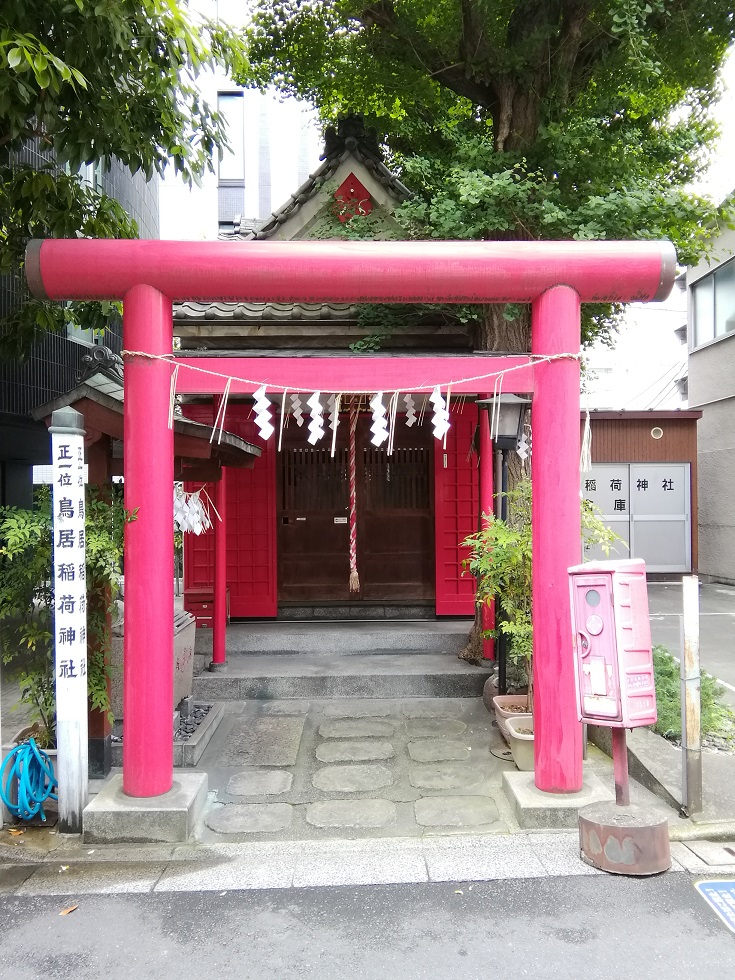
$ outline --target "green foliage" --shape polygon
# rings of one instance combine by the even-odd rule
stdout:
[[[54,591],[52,577],[52,532],[51,495],[46,487],[38,491],[35,509],[0,508],[0,645],[4,662],[15,667],[22,701],[32,709],[32,720],[42,727],[47,745],[53,744],[55,736],[55,683],[52,640],[53,632]],[[105,713],[111,711],[107,688],[108,668],[105,655],[109,647],[108,616],[113,610],[118,588],[125,522],[135,517],[126,513],[118,499],[107,500],[93,487],[88,487],[86,502],[86,562],[88,647],[87,652],[87,677],[89,704]]]
[[[463,561],[464,568],[476,578],[476,601],[480,604],[495,601],[498,626],[487,634],[496,638],[502,634],[508,638],[508,660],[518,674],[523,667],[529,690],[529,706],[532,706],[532,666],[533,644],[532,595],[532,485],[530,479],[522,478],[514,488],[503,495],[507,502],[507,519],[503,520],[492,515],[483,515],[483,529],[462,541],[462,547],[470,548],[470,556]],[[591,502],[583,500],[581,508],[582,535],[585,546],[601,546],[607,555],[615,541],[621,540],[602,522],[599,512]]]
[[[681,738],[682,732],[681,703],[681,680],[680,665],[662,644],[653,648],[653,657],[658,719],[652,730],[668,739],[677,740]],[[735,731],[735,715],[730,707],[722,703],[725,691],[715,678],[701,670],[700,696],[701,700],[701,734],[731,732]]]
[[[361,112],[384,138],[391,164],[416,195],[396,212],[407,237],[454,239],[672,239],[684,264],[698,260],[731,217],[731,209],[717,206],[685,189],[704,168],[716,131],[708,113],[718,94],[717,72],[735,36],[735,20],[728,0],[597,0],[584,4],[561,4],[547,0],[509,0],[500,4],[477,0],[409,0],[398,3],[359,3],[355,0],[257,0],[249,37],[250,64],[241,73],[243,83],[259,86],[271,84],[315,103],[326,121],[350,110]],[[608,305],[585,311],[584,338],[609,337],[620,309]]]
[[[100,237],[135,237],[138,231],[117,203],[91,189],[77,173],[84,163],[99,162],[107,170],[114,158],[148,178],[170,166],[189,183],[215,167],[218,150],[227,144],[222,119],[202,98],[195,81],[199,73],[216,66],[241,67],[245,53],[240,37],[227,25],[200,18],[193,22],[184,3],[167,0],[13,0],[2,5],[0,18],[0,273],[21,278],[25,245],[31,237],[89,236]],[[95,328],[104,314],[99,304],[78,304],[63,311],[48,304],[34,303],[0,326],[0,355],[15,357],[25,354],[44,329],[56,329],[70,320]],[[58,165],[34,168],[19,165],[18,152],[31,140],[40,151],[51,151]]]

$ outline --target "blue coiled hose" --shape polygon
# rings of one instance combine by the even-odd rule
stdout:
[[[42,805],[47,799],[56,800],[57,783],[52,763],[48,755],[39,748],[32,737],[14,749],[5,758],[0,769],[0,797],[7,808],[12,814],[24,820],[30,820],[38,813],[43,821],[47,819]],[[14,780],[17,791],[17,803],[11,800],[10,792]]]

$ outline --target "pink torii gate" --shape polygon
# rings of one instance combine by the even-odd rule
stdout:
[[[168,425],[172,372],[178,364],[177,391],[222,394],[224,378],[193,370],[207,368],[223,375],[222,360],[172,356],[172,304],[179,301],[532,303],[532,358],[473,356],[458,358],[227,358],[225,372],[253,381],[231,383],[231,393],[252,393],[260,384],[309,391],[409,391],[452,383],[452,394],[486,392],[489,378],[513,366],[503,390],[532,393],[534,440],[533,576],[536,787],[547,792],[575,792],[582,787],[581,729],[575,710],[567,567],[579,562],[579,381],[580,303],[663,300],[675,280],[676,255],[669,242],[244,242],[240,243],[88,240],[44,240],[29,243],[26,260],[27,279],[35,297],[59,300],[123,300],[125,351],[125,504],[139,516],[125,528],[126,600],[125,604],[123,791],[134,798],[166,794],[174,781],[171,724],[173,705],[173,434]],[[534,356],[569,355],[533,364]]]

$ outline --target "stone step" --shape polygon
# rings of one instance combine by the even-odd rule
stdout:
[[[379,654],[344,656],[323,656],[311,654],[228,654],[227,664],[216,672],[205,671],[194,678],[194,698],[199,701],[353,698],[462,698],[482,695],[483,684],[491,672],[490,666],[474,666],[450,654]]]
[[[456,654],[465,646],[473,620],[464,618],[446,621],[431,620],[378,622],[374,621],[260,622],[231,623],[226,630],[226,655],[237,653],[276,654],[309,654],[331,657],[343,655],[349,656],[377,652],[392,652],[408,654]],[[210,629],[197,629],[196,653],[202,657],[211,653],[212,633]]]
[[[319,606],[311,604],[289,604],[278,607],[278,621],[354,621],[358,620],[371,621],[399,621],[412,620],[435,621],[435,605],[433,601],[426,604],[393,604],[360,602]]]

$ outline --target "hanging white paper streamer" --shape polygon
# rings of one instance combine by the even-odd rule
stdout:
[[[302,427],[304,423],[302,405],[301,399],[298,394],[293,394],[291,397],[291,413],[295,419],[298,427]]]
[[[314,445],[325,436],[324,427],[324,422],[322,414],[323,410],[320,400],[321,392],[314,392],[307,401],[307,405],[310,409],[310,419],[308,427],[309,431],[308,442],[312,445]]]
[[[445,406],[447,424],[447,428],[443,437],[443,449],[446,450],[447,446],[447,435],[450,424],[449,420],[450,416],[451,384],[447,389],[447,392],[445,402]]]
[[[173,426],[176,398],[176,389],[180,365],[176,364],[172,373],[170,384],[170,397],[168,421],[168,428],[172,430]]]
[[[227,403],[231,385],[233,378],[228,378],[224,388],[223,394],[219,404],[218,410],[214,421],[210,438],[210,444],[212,443],[218,427],[219,427],[218,445],[222,437]]]
[[[399,392],[394,392],[390,399],[388,411],[389,427],[389,438],[387,450],[387,455],[392,455],[395,435],[395,430]]]
[[[330,397],[334,399],[334,404],[333,413],[330,413],[330,419],[332,423],[332,439],[330,456],[334,459],[336,447],[336,441],[337,427],[339,423],[339,418],[338,420],[342,395],[338,393],[335,398],[334,394]],[[332,414],[335,417],[332,419]]]
[[[286,401],[287,389],[284,389],[283,396],[281,402],[281,409],[279,417],[279,428],[278,451],[280,454],[281,450],[283,433],[284,423],[287,416],[288,410]]]
[[[439,387],[435,387],[429,400],[433,408],[433,414],[432,423],[434,430],[434,437],[442,440],[450,428],[449,415],[444,399],[441,394]]]
[[[531,452],[531,433],[530,426],[527,426],[529,432],[524,431],[519,442],[516,452],[523,462],[528,458]]]
[[[255,423],[258,427],[261,438],[267,441],[274,433],[275,429],[271,421],[271,404],[265,396],[266,386],[262,385],[254,394]]]
[[[372,419],[371,432],[373,433],[371,441],[375,446],[380,447],[389,437],[385,406],[383,404],[383,393],[382,391],[375,394],[369,404],[372,411]]]
[[[338,414],[338,397],[333,392],[327,400],[326,405],[329,410],[328,415],[330,426],[334,433],[339,423]]]
[[[188,494],[181,483],[175,483],[174,488],[174,523],[183,532],[189,532],[198,535],[210,528],[212,524],[208,510],[202,501],[200,496],[204,488]]]
[[[409,393],[404,396],[404,403],[406,411],[406,425],[410,428],[417,422],[417,418],[415,410],[415,402],[411,394]]]

